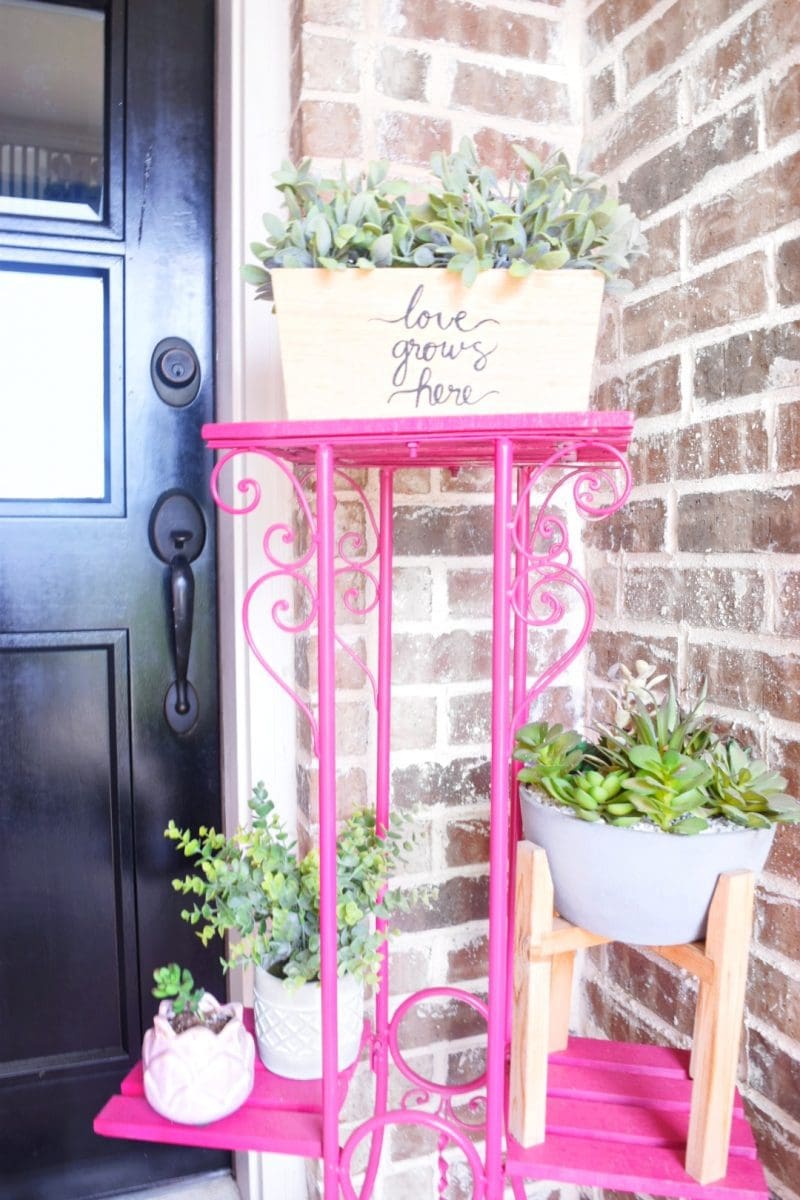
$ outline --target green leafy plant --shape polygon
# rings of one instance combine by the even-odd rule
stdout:
[[[800,821],[800,804],[785,792],[786,780],[755,758],[733,738],[719,738],[704,711],[706,687],[689,707],[681,706],[673,679],[669,679],[664,695],[657,688],[665,680],[647,663],[637,662],[635,674],[626,669],[617,672],[609,688],[615,705],[614,722],[597,726],[597,739],[585,742],[578,733],[541,721],[524,726],[517,734],[514,758],[524,763],[518,779],[539,788],[555,802],[568,807],[582,820],[603,822],[617,826],[634,826],[643,822],[671,834],[691,835],[703,832],[715,821],[726,819],[753,829]]]
[[[534,270],[596,269],[620,291],[627,286],[616,277],[646,251],[646,243],[631,209],[609,196],[604,185],[593,174],[573,172],[565,155],[560,151],[543,163],[522,146],[515,146],[523,172],[502,189],[495,172],[479,162],[474,144],[464,137],[457,152],[435,154],[430,163],[435,180],[420,203],[409,198],[419,185],[388,178],[388,162],[374,163],[351,181],[343,163],[339,179],[325,179],[315,172],[308,158],[296,166],[286,162],[274,177],[283,197],[284,215],[264,214],[265,241],[250,244],[260,264],[243,267],[244,278],[257,287],[259,296],[271,296],[270,271],[275,268],[325,267],[331,269],[391,267],[438,267],[458,272],[469,286],[481,271],[498,268],[520,277]]]
[[[195,900],[180,916],[195,927],[204,946],[215,937],[235,933],[222,964],[227,968],[252,962],[296,985],[320,978],[319,881],[319,850],[313,849],[300,858],[262,784],[258,783],[249,802],[251,822],[228,837],[202,825],[196,836],[170,822],[165,834],[187,858],[195,859],[195,872],[172,881],[174,890]],[[343,823],[337,836],[337,879],[338,973],[355,975],[371,985],[377,982],[384,936],[371,927],[370,917],[386,917],[430,896],[426,891],[388,888],[388,881],[400,870],[405,854],[413,848],[413,835],[399,829],[397,822],[387,831],[378,830],[373,811],[361,808]]]
[[[155,984],[151,994],[158,999],[172,999],[173,1013],[188,1012],[196,1016],[205,992],[203,988],[195,988],[193,976],[189,970],[181,967],[175,962],[156,969],[153,973]]]

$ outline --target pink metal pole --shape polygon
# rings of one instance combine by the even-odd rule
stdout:
[[[501,1200],[503,1193],[502,1152],[506,1009],[506,945],[508,866],[508,826],[507,822],[509,787],[510,579],[512,444],[508,439],[498,439],[495,445],[493,599],[491,814],[489,904],[489,958],[487,1074],[486,1155],[487,1200]]]
[[[336,794],[335,692],[334,525],[333,451],[328,444],[320,444],[316,452],[317,478],[318,576],[319,772],[320,880],[321,989],[322,993],[323,1131],[324,1200],[336,1200],[338,1193],[338,1059],[337,960]]]
[[[527,688],[528,627],[519,614],[515,612],[513,644],[513,688],[512,713],[517,713],[525,696]],[[529,467],[518,470],[517,509],[518,530],[523,531],[521,543],[517,548],[514,558],[514,580],[518,579],[526,572],[526,560],[522,548],[526,544],[530,527],[530,491],[526,488],[531,472]],[[514,931],[513,927],[514,887],[510,881],[508,889],[507,968],[506,1038],[510,1042],[513,1005],[513,985]],[[520,819],[519,804],[515,784],[520,765],[512,763],[509,832],[509,881],[515,880],[517,846],[520,836]]]
[[[380,473],[379,578],[377,706],[376,820],[379,829],[386,830],[389,821],[391,726],[392,605],[393,545],[393,469],[384,467]],[[376,1079],[375,1115],[386,1113],[388,1097],[388,1043],[389,1009],[388,948],[384,941],[384,959],[379,972],[379,984],[375,999],[375,1032],[372,1061]],[[380,1162],[385,1126],[379,1124],[373,1133],[369,1159],[359,1200],[370,1200]],[[386,933],[388,922],[379,918],[375,924],[379,932]]]

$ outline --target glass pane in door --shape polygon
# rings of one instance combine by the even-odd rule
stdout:
[[[0,0],[0,212],[98,221],[102,217],[104,169],[105,16],[94,8],[15,0]]]
[[[81,500],[102,499],[107,493],[106,317],[105,280],[103,272],[11,268],[0,263],[0,369],[3,378],[0,393],[0,500]]]

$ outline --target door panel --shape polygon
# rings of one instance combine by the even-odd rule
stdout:
[[[205,952],[184,922],[170,882],[182,867],[162,833],[168,821],[220,823],[213,509],[199,427],[213,416],[212,270],[213,0],[76,0],[66,5],[0,0],[0,47],[5,23],[29,15],[34,43],[44,14],[89,22],[104,31],[102,98],[104,136],[98,160],[99,191],[93,218],[23,205],[0,179],[0,879],[8,903],[0,936],[0,1200],[83,1200],[227,1165],[224,1154],[99,1139],[91,1132],[92,1119],[135,1060],[156,1004],[150,993],[154,967],[178,959],[218,995],[225,990],[215,953]],[[190,731],[175,735],[164,718],[164,702],[175,673],[167,566],[151,550],[147,529],[153,504],[172,487],[190,493],[204,509],[206,545],[193,565],[197,593],[189,677],[199,699],[198,719]],[[184,337],[198,352],[202,381],[198,396],[182,409],[159,400],[149,372],[153,349],[164,337]],[[0,70],[0,147],[12,101]],[[76,187],[62,204],[84,203]],[[37,128],[29,105],[27,130]]]

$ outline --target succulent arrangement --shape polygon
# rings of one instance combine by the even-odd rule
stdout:
[[[232,931],[238,935],[228,947],[228,957],[221,960],[225,969],[251,962],[297,986],[320,978],[319,881],[319,850],[313,849],[300,858],[262,783],[258,783],[249,802],[251,822],[228,837],[202,825],[196,836],[170,822],[165,834],[187,858],[195,860],[195,872],[173,880],[174,890],[195,900],[180,916],[195,927],[203,945]],[[378,830],[373,811],[360,808],[341,825],[337,839],[337,875],[338,975],[350,974],[371,985],[377,982],[384,937],[370,927],[370,916],[387,917],[399,910],[407,911],[424,893],[387,888],[388,880],[400,870],[404,854],[413,847],[413,834],[399,831],[400,816],[389,830]]]
[[[388,162],[373,163],[352,181],[343,163],[339,179],[321,178],[307,158],[296,166],[286,162],[274,177],[283,196],[285,215],[264,214],[265,241],[250,244],[261,265],[247,265],[242,271],[261,296],[271,296],[269,273],[273,268],[325,267],[331,269],[401,267],[438,267],[458,272],[469,286],[481,271],[498,268],[520,277],[534,270],[597,269],[621,291],[627,286],[616,277],[647,250],[639,225],[629,207],[614,200],[594,174],[573,172],[563,151],[543,162],[522,146],[514,146],[524,170],[503,189],[492,169],[479,163],[474,143],[465,137],[456,153],[435,153],[430,167],[436,180],[420,203],[411,201],[420,184],[388,177]]]
[[[800,822],[800,804],[784,792],[788,782],[734,739],[717,736],[710,718],[704,715],[705,687],[690,707],[680,705],[674,680],[669,678],[665,692],[658,690],[664,679],[647,663],[637,661],[635,673],[624,669],[611,687],[616,709],[613,723],[597,726],[597,737],[590,741],[556,723],[534,722],[518,730],[514,758],[524,763],[518,781],[532,785],[585,821],[622,826],[650,825],[671,834],[692,835],[706,831],[714,821],[725,820],[749,829],[767,828],[778,823]]]

